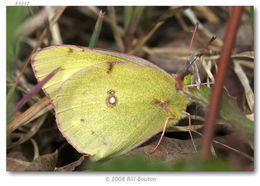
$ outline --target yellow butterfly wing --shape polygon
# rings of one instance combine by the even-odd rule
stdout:
[[[58,89],[61,83],[74,73],[82,68],[96,64],[112,61],[129,61],[139,63],[156,69],[161,70],[149,62],[141,58],[120,53],[103,50],[93,49],[71,45],[62,45],[60,46],[53,46],[45,48],[35,53],[32,57],[32,67],[38,81],[42,80],[51,73],[54,69],[60,68],[59,72],[44,85],[43,89],[45,93],[51,100],[51,101],[55,107],[55,97]]]
[[[104,158],[119,155],[132,149],[162,130],[167,117],[172,116],[176,118],[170,121],[169,126],[171,126],[183,117],[182,111],[186,109],[187,101],[186,97],[175,89],[176,82],[169,74],[131,62],[107,62],[90,66],[79,70],[62,83],[58,91],[56,99],[57,101],[56,116],[58,127],[65,137],[79,152],[91,155],[95,161]]]

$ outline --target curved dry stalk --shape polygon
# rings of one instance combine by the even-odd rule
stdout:
[[[48,98],[46,97],[43,98],[33,105],[28,109],[20,115],[17,117],[10,123],[8,128],[9,132],[13,132],[16,129],[24,125],[37,118],[41,116],[47,112],[53,109],[52,105],[50,103]]]
[[[59,26],[57,22],[55,22],[50,28],[52,37],[54,44],[61,44],[63,43],[62,38],[60,32]],[[55,15],[55,11],[56,9],[52,6],[53,7],[48,6],[47,5],[46,10],[47,8],[49,23],[51,20]]]
[[[239,63],[234,63],[234,70],[240,81],[243,87],[245,92],[246,98],[249,108],[250,108],[251,112],[254,112],[254,94],[250,86],[249,81],[244,71],[240,65]],[[235,59],[234,61],[236,61]]]
[[[117,44],[119,51],[122,52],[124,51],[124,44],[119,29],[120,27],[118,26],[116,17],[115,8],[111,6],[108,6],[108,10],[109,16],[111,19],[111,23],[113,24],[110,24],[112,29],[114,38]]]
[[[191,9],[192,8],[187,8],[189,9],[184,10],[184,13],[189,20],[190,18],[190,20],[195,26],[198,22],[199,23],[199,27],[198,27],[200,31],[202,31],[207,38],[209,38],[206,40],[208,40],[215,34],[212,34],[209,30],[205,28],[197,18],[196,16]],[[217,37],[214,43],[220,48],[223,46],[223,41],[218,38]]]
[[[156,23],[150,31],[138,39],[136,43],[132,49],[127,53],[129,54],[134,54],[138,49],[146,43],[144,42],[147,42],[154,33],[164,22],[159,22],[157,23]]]
[[[211,71],[212,63],[212,61],[210,60],[206,61],[204,58],[204,57],[201,58],[202,64],[202,65],[204,69],[207,74],[207,80],[208,82],[210,78],[210,81],[214,83],[215,81],[215,79]]]
[[[194,8],[201,12],[204,18],[208,20],[209,22],[213,24],[214,23],[219,23],[220,21],[219,17],[215,15],[215,14],[211,9],[206,6],[195,6]]]
[[[46,114],[44,115],[37,120],[31,125],[33,125],[28,132],[24,134],[25,133],[19,133],[11,134],[11,137],[19,137],[18,141],[17,141],[13,143],[9,146],[8,145],[8,149],[13,148],[13,147],[21,144],[25,142],[30,139],[31,139],[32,135],[33,137],[42,125],[44,122],[46,118],[47,114]]]
[[[35,140],[34,139],[30,139],[31,142],[34,148],[34,155],[33,160],[36,160],[39,156],[39,149],[37,144]]]

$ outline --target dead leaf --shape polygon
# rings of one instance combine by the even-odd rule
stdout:
[[[25,171],[27,167],[28,167],[32,164],[29,162],[20,160],[12,158],[7,158],[7,166],[6,164],[7,168],[6,166],[7,171]]]
[[[40,156],[31,162],[24,161],[12,158],[7,158],[7,171],[53,171],[56,165],[58,158],[58,152],[57,150],[53,153],[47,154]]]
[[[192,143],[190,139],[184,140],[177,139],[175,138],[163,137],[163,138],[160,144],[156,150],[152,153],[150,153],[155,147],[157,145],[160,135],[158,135],[152,139],[153,141],[149,144],[139,148],[129,153],[130,156],[135,154],[136,153],[140,154],[141,153],[142,153],[149,157],[150,159],[155,160],[159,160],[163,161],[172,162],[182,159],[187,159],[192,157],[197,154],[194,149]],[[199,139],[194,139],[194,143],[198,149],[200,141]]]

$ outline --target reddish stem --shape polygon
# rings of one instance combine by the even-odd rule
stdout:
[[[218,115],[218,111],[220,104],[221,97],[225,79],[227,72],[231,54],[233,46],[235,42],[237,32],[239,25],[240,19],[242,15],[244,7],[232,7],[232,10],[231,15],[229,19],[228,26],[226,30],[224,42],[224,45],[221,52],[221,56],[219,60],[218,71],[215,78],[216,80],[214,86],[213,84],[212,94],[210,99],[210,103],[208,108],[208,112],[206,118],[204,130],[204,133],[201,144],[201,148],[200,152],[201,156],[205,158],[209,158],[211,157],[211,153],[210,149],[213,139],[217,115]]]

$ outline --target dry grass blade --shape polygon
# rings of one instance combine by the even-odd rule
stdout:
[[[35,160],[40,156],[39,153],[39,149],[37,144],[35,140],[34,139],[30,139],[30,140],[32,143],[34,150],[34,156],[33,160]]]
[[[252,112],[254,112],[254,94],[250,86],[249,81],[245,73],[239,63],[234,63],[234,70],[238,77],[242,85],[243,85],[246,96],[247,102],[249,107]],[[234,60],[235,62],[235,59]]]
[[[236,62],[244,66],[249,68],[254,69],[254,64],[251,60],[235,59],[237,60],[233,60],[233,62]],[[209,62],[213,62],[215,63],[214,61],[218,60],[220,57],[220,55],[212,55],[210,56],[202,56],[203,60],[205,60]],[[242,56],[239,54],[234,54],[230,57],[235,58],[237,58],[239,55],[239,58],[249,57],[247,56]],[[251,59],[250,56],[249,59]]]
[[[231,57],[234,58],[248,58],[252,60],[254,60],[254,51],[245,51],[240,53],[234,54],[233,53]]]
[[[57,44],[61,44],[63,43],[62,38],[61,36],[59,27],[57,22],[55,22],[50,28],[52,36],[53,42],[53,43],[57,45]],[[47,5],[46,10],[47,8],[49,23],[54,16],[55,16],[55,12],[56,8],[48,6]]]
[[[239,64],[249,68],[254,69],[254,51],[245,51],[243,52],[234,54],[231,56],[233,59],[237,59],[232,61],[234,62],[238,62]]]
[[[19,81],[18,90],[20,86],[20,89],[21,91],[26,94],[27,93],[34,87],[34,85],[28,82],[27,77],[26,79],[24,75],[22,76],[21,77]],[[13,79],[16,79],[14,78],[10,79],[7,79],[7,81],[11,84],[9,85],[13,84]],[[16,76],[14,77],[18,77],[19,74],[19,70],[16,70],[15,73]]]
[[[201,12],[202,13],[204,18],[206,19],[211,23],[219,23],[220,21],[219,19],[211,9],[205,6],[195,6],[194,8]]]
[[[195,26],[198,22],[199,24],[199,30],[201,30],[208,39],[206,40],[208,40],[215,34],[213,34],[203,26],[197,18],[196,16],[190,8],[189,8],[185,10],[184,13],[190,20]],[[214,42],[214,44],[216,44],[220,49],[223,45],[223,41],[218,38],[216,38]]]
[[[245,115],[250,121],[255,121],[254,116],[256,114],[253,113]]]
[[[39,129],[42,125],[44,122],[46,118],[47,114],[46,114],[42,116],[38,119],[31,125],[33,125],[28,132],[24,134],[25,133],[15,133],[11,134],[11,138],[16,137],[14,138],[19,137],[19,139],[15,142],[8,146],[8,149],[13,148],[13,147],[21,144],[25,142],[31,138],[33,136],[34,136]]]
[[[109,16],[111,19],[111,24],[112,22],[111,26],[113,33],[114,38],[118,47],[119,51],[122,52],[124,51],[124,46],[122,38],[119,30],[120,26],[117,23],[116,15],[115,10],[115,8],[111,6],[108,7]]]
[[[212,61],[208,60],[210,61],[206,61],[203,56],[202,58],[201,56],[202,65],[208,76],[206,77],[210,79],[210,81],[214,83],[215,79],[214,76],[211,71],[212,63]],[[209,80],[208,81],[209,83]]]
[[[231,58],[236,58],[240,59],[244,58],[252,60],[254,60],[254,51],[247,51],[243,52],[234,54],[231,55]],[[204,56],[206,60],[207,59],[216,60],[220,58],[220,55],[218,54],[216,55]]]
[[[184,57],[180,58],[179,56],[179,59],[183,59],[185,62],[186,58],[186,57],[189,51],[190,50],[186,48],[168,47],[156,47],[150,48],[146,46],[143,46],[142,49],[147,53],[150,55],[162,55],[166,54],[181,55]],[[194,50],[191,50],[191,52],[194,52]]]
[[[166,132],[188,132],[189,130],[189,126],[173,126],[175,127],[171,127],[166,130]],[[191,127],[192,131],[195,130],[199,129],[203,127],[203,125],[192,125]]]
[[[133,49],[128,52],[128,54],[134,54],[139,48],[140,50],[140,47],[144,45],[147,40],[148,42],[148,38],[149,40],[150,38],[154,33],[163,23],[164,22],[158,22],[150,31],[143,36],[138,39],[136,44],[134,45]]]
[[[247,60],[243,60],[237,59],[238,60],[233,60],[233,62],[236,62],[245,67],[247,67],[253,70],[254,68],[254,63],[251,62]]]
[[[39,117],[52,109],[52,105],[50,103],[48,98],[46,97],[43,98],[28,109],[23,113],[17,117],[10,123],[9,128],[9,132],[13,132],[16,129],[22,126]]]
[[[190,7],[181,6],[177,7],[171,6],[173,7],[171,7],[158,18],[156,22],[160,22],[165,21],[169,18],[174,16],[179,13],[184,11],[186,9]]]
[[[182,16],[181,17],[181,13],[177,13],[176,16],[176,18],[178,22],[182,28],[185,32],[190,32],[190,29],[189,28],[185,22]]]
[[[165,13],[159,17],[155,24],[153,24],[151,28],[142,36],[137,40],[135,45],[128,50],[127,51],[128,54],[133,54],[143,46],[151,37],[158,28],[169,18],[175,15],[179,12],[185,9],[185,7],[177,7],[179,8],[170,9]],[[129,25],[131,24],[130,22]]]

